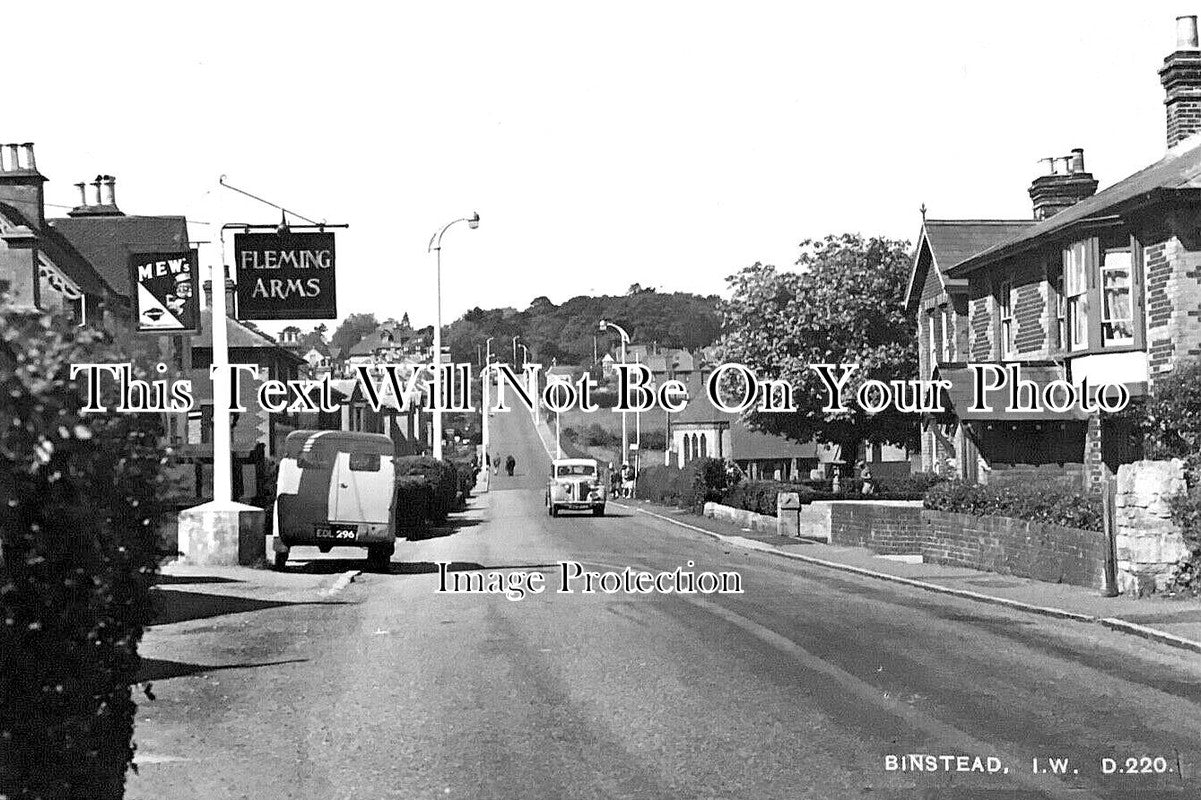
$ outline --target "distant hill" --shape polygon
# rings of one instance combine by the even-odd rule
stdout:
[[[477,345],[482,345],[489,336],[495,337],[491,347],[504,361],[512,360],[512,337],[517,335],[530,351],[533,358],[546,365],[557,359],[558,363],[590,365],[593,357],[593,337],[597,334],[597,353],[616,352],[620,340],[615,332],[600,334],[598,330],[598,320],[609,319],[622,326],[631,336],[632,344],[694,349],[712,344],[720,334],[721,322],[717,297],[678,292],[666,293],[632,287],[631,293],[623,296],[577,296],[557,306],[545,296],[534,299],[526,310],[473,308],[449,326],[447,338],[453,360],[460,363],[477,361]]]

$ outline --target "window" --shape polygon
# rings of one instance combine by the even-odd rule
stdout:
[[[945,306],[942,309],[942,319],[941,330],[942,334],[941,351],[941,357],[942,361],[947,362],[954,360],[954,348],[953,321],[951,309]]]
[[[1078,350],[1086,348],[1088,344],[1088,335],[1087,250],[1089,242],[1077,242],[1065,251],[1064,278],[1064,294],[1066,305],[1066,323],[1069,349]]]
[[[1134,340],[1131,289],[1133,263],[1131,249],[1127,247],[1104,250],[1101,268],[1102,346],[1132,344]]]
[[[584,476],[591,477],[595,476],[595,467],[592,465],[559,465],[556,469],[557,477]]]
[[[1000,322],[1000,350],[1002,358],[1014,354],[1013,295],[1012,283],[1007,281],[1000,285],[998,292],[998,299]]]
[[[351,471],[379,472],[381,468],[381,456],[379,453],[367,452],[354,452],[352,451],[349,456],[349,467]]]
[[[934,309],[927,313],[927,346],[929,367],[932,373],[939,362],[939,339],[937,329],[936,331],[938,318]]]
[[[1056,343],[1059,348],[1066,348],[1068,344],[1067,333],[1067,306],[1064,291],[1064,277],[1060,274],[1055,277],[1055,308],[1056,330]]]
[[[358,405],[352,406],[351,431],[362,432],[364,429],[364,406]]]

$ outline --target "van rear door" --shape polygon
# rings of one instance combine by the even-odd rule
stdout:
[[[330,521],[387,525],[390,521],[390,510],[393,497],[394,477],[393,457],[375,452],[363,452],[356,449],[349,452],[337,452],[330,487],[329,506],[331,510]]]

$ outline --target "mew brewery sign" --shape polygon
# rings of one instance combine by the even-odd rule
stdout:
[[[198,267],[197,251],[136,253],[130,255],[130,270],[131,282],[134,287],[133,308],[137,331],[147,333],[193,333],[199,331],[199,299],[196,290]]]
[[[239,233],[235,235],[235,255],[237,272],[237,317],[249,320],[336,319],[335,252],[333,232],[284,232]]]

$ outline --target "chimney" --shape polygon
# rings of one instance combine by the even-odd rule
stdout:
[[[1034,220],[1043,220],[1074,205],[1080,201],[1095,194],[1099,184],[1085,169],[1083,148],[1074,148],[1069,156],[1045,158],[1041,160],[1050,163],[1050,172],[1035,179],[1028,191],[1033,204]]]
[[[102,205],[110,206],[116,209],[115,196],[115,180],[114,176],[106,175],[102,177]]]
[[[116,205],[115,196],[115,178],[110,175],[99,175],[90,183],[83,182],[75,184],[80,193],[80,205],[67,212],[69,217],[125,216]],[[93,191],[89,193],[87,189],[88,185],[92,187]]]
[[[33,229],[40,230],[45,224],[44,192],[43,187],[46,178],[37,171],[33,153],[33,145],[29,143],[22,144],[6,143],[0,146],[0,202],[6,203],[17,209]]]
[[[226,296],[226,315],[230,318],[236,318],[235,314],[236,292],[236,284],[228,275],[229,269],[227,265],[225,272],[226,272],[225,288]],[[204,303],[204,307],[211,311],[213,307],[212,284],[212,280],[205,280],[202,285]]]
[[[1185,138],[1201,130],[1201,50],[1198,43],[1197,16],[1176,17],[1177,35],[1176,50],[1165,59],[1164,66],[1159,73],[1165,92],[1167,146],[1171,148]]]

